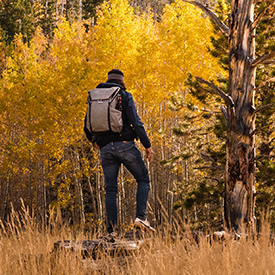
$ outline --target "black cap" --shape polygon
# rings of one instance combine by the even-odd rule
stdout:
[[[108,80],[119,80],[123,81],[124,80],[124,76],[123,72],[118,69],[112,69],[112,70],[108,72]]]

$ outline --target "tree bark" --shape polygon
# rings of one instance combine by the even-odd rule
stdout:
[[[255,178],[255,116],[254,109],[255,74],[256,68],[251,64],[255,58],[255,47],[253,23],[254,6],[252,0],[233,0],[229,20],[229,95],[234,103],[230,106],[227,105],[228,118],[226,150],[227,157],[226,166],[225,208],[225,219],[228,228],[237,232],[242,232],[245,230],[252,231],[254,227],[254,200]]]
[[[101,193],[101,176],[100,169],[98,167],[98,169],[96,176],[96,196],[98,203],[98,214],[99,220],[103,221],[103,207],[104,203],[102,194]],[[97,168],[100,164],[100,163],[98,160],[98,163]]]
[[[83,20],[82,19],[82,13],[83,5],[82,0],[79,0],[79,21]]]
[[[197,77],[198,81],[207,85],[224,100],[227,107],[221,110],[226,120],[227,124],[226,159],[224,210],[226,226],[229,230],[252,233],[255,229],[254,205],[255,201],[255,173],[256,169],[255,160],[256,153],[255,136],[255,121],[257,110],[254,106],[255,80],[256,68],[258,64],[267,62],[267,60],[275,56],[275,51],[255,59],[255,29],[262,15],[259,15],[254,22],[254,4],[253,0],[231,0],[231,12],[229,16],[229,20],[228,31],[214,13],[208,11],[209,9],[196,1],[183,0],[200,8],[208,14],[214,21],[223,33],[228,36],[229,44],[229,91],[227,95],[209,82]]]
[[[64,12],[65,0],[62,0],[61,3],[61,14],[60,12],[61,18],[64,16]]]

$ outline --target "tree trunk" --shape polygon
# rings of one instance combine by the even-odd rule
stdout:
[[[40,201],[41,205],[40,206],[41,212],[41,216],[43,228],[46,226],[47,222],[47,197],[45,181],[45,165],[43,160],[40,164],[40,174],[41,180],[40,193]]]
[[[82,0],[79,0],[79,21],[83,20],[82,19],[82,9],[83,7]]]
[[[254,135],[255,127],[255,113],[254,102],[255,80],[255,68],[252,64],[255,54],[254,31],[252,28],[254,8],[252,0],[233,0],[231,12],[229,19],[229,95],[232,99],[232,105],[228,107],[228,120],[226,149],[227,151],[225,201],[225,219],[228,228],[237,232],[242,232],[245,230],[251,231],[254,227],[254,199],[255,177],[255,139]],[[245,221],[246,228],[243,227]]]
[[[3,187],[3,191],[4,195],[2,199],[3,200],[1,212],[0,219],[3,220],[4,220],[6,213],[6,209],[8,201],[9,186],[10,184],[10,178],[9,175],[6,179],[6,184],[4,189]]]
[[[45,3],[45,10],[44,14],[45,22],[47,22],[48,14],[48,0],[46,0]]]
[[[98,219],[102,221],[103,219],[103,204],[104,204],[102,195],[101,194],[101,174],[99,167],[98,170],[96,176],[96,196],[98,203]],[[100,164],[99,160],[97,166],[98,168]]]
[[[71,7],[71,0],[66,0],[66,20],[69,20],[70,11]]]
[[[61,3],[61,14],[60,12],[61,18],[64,16],[64,12],[65,0],[62,0]]]
[[[82,186],[81,182],[77,176],[77,172],[80,171],[81,171],[80,162],[80,157],[78,153],[74,151],[73,151],[75,153],[74,176],[75,174],[75,183],[77,186],[78,191],[79,195],[79,201],[80,205],[79,209],[80,213],[80,222],[81,226],[84,226],[86,222],[84,204],[84,199]]]

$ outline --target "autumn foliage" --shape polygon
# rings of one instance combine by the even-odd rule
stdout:
[[[136,13],[126,0],[104,2],[98,10],[96,20],[70,22],[64,19],[60,20],[54,30],[53,38],[46,37],[39,26],[30,42],[24,43],[21,35],[17,35],[13,42],[13,48],[6,54],[0,86],[0,102],[1,106],[0,119],[0,167],[1,171],[0,202],[0,218],[4,219],[10,210],[11,204],[17,209],[21,206],[20,197],[39,219],[46,222],[49,208],[59,209],[66,218],[70,218],[75,225],[79,224],[93,226],[104,221],[104,190],[98,155],[92,148],[83,133],[83,121],[86,109],[87,91],[106,79],[106,73],[113,68],[120,68],[126,76],[127,90],[133,94],[139,114],[152,141],[155,157],[149,168],[152,181],[152,189],[149,208],[150,219],[158,223],[171,216],[175,203],[181,200],[182,192],[176,192],[180,188],[191,188],[188,184],[197,182],[199,178],[203,178],[203,171],[193,170],[195,155],[192,159],[183,156],[198,154],[193,150],[201,138],[190,138],[190,133],[195,132],[206,141],[215,144],[215,137],[207,131],[207,126],[197,119],[186,125],[186,131],[179,136],[172,129],[185,122],[186,116],[201,113],[203,108],[198,100],[193,97],[185,83],[190,74],[199,75],[208,81],[213,81],[224,73],[207,49],[210,45],[210,37],[213,33],[212,25],[208,19],[204,18],[201,11],[179,0],[166,7],[160,20],[156,21],[150,11],[143,13]],[[135,187],[132,179],[123,168],[120,174],[120,187],[119,204],[121,224],[128,223],[134,210]],[[177,156],[176,162],[166,162]],[[209,119],[208,123],[213,125],[213,120]],[[182,214],[188,215],[185,209]]]

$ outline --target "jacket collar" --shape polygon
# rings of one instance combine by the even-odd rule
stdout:
[[[116,83],[111,83],[107,82],[109,83],[101,83],[95,88],[108,88],[116,86],[122,88],[120,89],[124,90],[126,89],[122,86]]]

